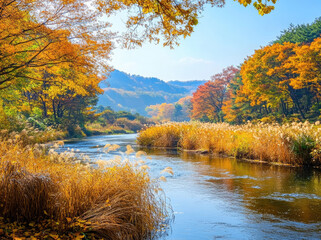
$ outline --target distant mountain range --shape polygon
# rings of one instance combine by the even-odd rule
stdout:
[[[137,75],[131,75],[115,69],[108,77],[108,78],[99,85],[104,90],[103,94],[99,96],[98,105],[109,106],[116,111],[123,110],[129,111],[133,113],[139,113],[146,116],[145,108],[148,106],[163,103],[172,103],[176,102],[181,98],[190,95],[196,90],[198,86],[203,84],[207,81],[172,81],[166,82],[156,78],[148,78]]]

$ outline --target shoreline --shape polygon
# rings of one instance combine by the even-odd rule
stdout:
[[[319,140],[321,136],[321,127],[318,123],[314,124],[307,123],[277,124],[258,124],[230,125],[226,123],[211,123],[189,122],[177,123],[179,122],[170,122],[148,128],[140,132],[137,138],[138,145],[146,147],[167,147],[183,151],[200,154],[209,154],[222,157],[233,157],[240,160],[258,163],[264,163],[272,165],[298,167],[321,168],[321,143]]]
[[[143,146],[138,144],[139,147],[143,149],[148,149],[173,150],[179,152],[184,152],[189,154],[202,155],[210,156],[220,158],[225,158],[234,159],[238,161],[249,162],[249,163],[260,164],[270,165],[277,166],[288,167],[295,168],[299,168],[303,167],[313,169],[320,169],[320,167],[318,166],[314,166],[294,165],[285,163],[277,162],[270,162],[258,159],[240,158],[238,158],[234,156],[226,154],[218,153],[211,152],[206,150],[193,150],[183,149],[179,147],[171,147],[147,146]]]

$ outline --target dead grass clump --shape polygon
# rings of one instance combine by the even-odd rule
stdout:
[[[107,239],[142,239],[151,238],[158,233],[159,228],[168,214],[165,200],[158,193],[157,183],[150,179],[147,173],[144,169],[136,167],[127,161],[109,161],[95,169],[85,164],[75,163],[66,153],[60,154],[50,152],[49,155],[45,155],[42,148],[35,146],[23,147],[19,140],[11,141],[0,140],[0,224],[6,228],[3,233],[7,238],[20,237],[26,237],[25,232],[30,236],[35,236],[39,239],[59,237],[65,239],[74,239],[80,236],[90,239],[102,238]]]
[[[44,211],[48,210],[50,205],[54,204],[54,200],[53,198],[56,194],[57,190],[51,179],[47,174],[31,173],[25,170],[18,165],[10,162],[1,163],[1,174],[2,178],[0,181],[0,196],[2,197],[1,202],[1,215],[5,218],[10,219],[10,221],[36,221],[44,215]]]

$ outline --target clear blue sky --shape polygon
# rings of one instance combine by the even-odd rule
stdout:
[[[173,80],[207,80],[213,75],[220,72],[224,68],[231,65],[239,65],[248,56],[253,54],[254,50],[266,45],[280,35],[281,31],[289,27],[291,23],[295,24],[312,23],[316,18],[321,16],[321,0],[278,0],[275,10],[271,13],[261,17],[252,6],[245,8],[232,0],[227,0],[227,5],[223,8],[213,8],[209,7],[205,9],[194,32],[189,38],[182,39],[180,45],[173,50],[157,45],[145,43],[141,48],[132,50],[122,49],[115,49],[112,56],[111,65],[117,69],[132,74],[136,74],[148,77],[156,77],[166,81]]]

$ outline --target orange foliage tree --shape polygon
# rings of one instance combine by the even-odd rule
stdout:
[[[179,3],[168,0],[160,1],[149,1],[139,2],[135,1],[79,0],[0,0],[0,29],[5,30],[0,32],[0,88],[6,88],[15,81],[23,79],[39,79],[38,75],[33,73],[32,69],[40,69],[62,63],[77,61],[77,56],[84,55],[94,58],[95,66],[108,66],[104,60],[108,59],[111,43],[110,39],[115,36],[108,31],[110,24],[99,20],[103,14],[108,17],[116,12],[128,10],[130,14],[126,23],[128,31],[121,36],[125,46],[141,45],[144,40],[159,42],[161,35],[165,40],[164,45],[172,45],[176,43],[179,36],[185,37],[191,34],[204,4],[209,3],[216,6],[224,6],[225,0],[210,0],[186,1]],[[78,45],[78,53],[70,52],[71,42]],[[258,1],[253,3],[258,10],[268,6]],[[237,0],[245,6],[253,2],[250,0]]]
[[[297,109],[303,119],[305,118],[299,99],[300,93],[290,85],[290,80],[295,74],[294,68],[288,64],[290,57],[295,55],[295,49],[298,44],[287,43],[282,44],[275,44],[255,51],[255,54],[247,59],[242,66],[241,71],[243,85],[241,90],[243,94],[249,98],[252,106],[259,105],[263,105],[266,113],[273,111],[273,108],[276,108],[280,106],[285,116],[289,113],[289,108],[293,107]]]
[[[242,79],[239,72],[238,72],[228,85],[227,95],[226,98],[223,103],[222,109],[223,115],[224,113],[224,118],[226,121],[240,124],[248,120],[248,115],[251,115],[251,111],[249,107],[249,102],[247,98],[243,96],[239,89],[243,86]]]
[[[204,5],[208,4],[221,7],[225,4],[225,0],[190,0],[179,2],[168,0],[159,1],[109,0],[0,0],[0,62],[0,85],[1,97],[0,101],[1,109],[10,109],[10,112],[23,112],[28,116],[35,112],[39,115],[39,109],[41,109],[43,118],[53,116],[55,120],[66,114],[72,116],[71,112],[82,112],[76,106],[83,106],[87,110],[86,104],[80,104],[79,99],[90,98],[95,98],[100,91],[98,84],[101,79],[100,74],[110,70],[107,63],[114,41],[119,35],[125,47],[140,45],[146,40],[157,42],[164,38],[164,45],[172,46],[178,43],[179,36],[186,37],[192,33]],[[128,11],[126,26],[127,31],[117,35],[111,32],[110,24],[106,19],[116,13]],[[270,7],[260,1],[242,0],[236,0],[245,6],[252,4],[262,13],[261,9]],[[180,112],[180,105],[176,105],[173,112]]]
[[[319,102],[320,95],[321,89],[321,37],[315,39],[311,44],[306,44],[295,48],[295,55],[291,57],[288,66],[293,68],[296,74],[290,79],[290,84],[293,88],[298,89],[306,88],[310,90],[314,95],[317,101]]]
[[[159,104],[148,106],[146,109],[147,112],[154,120],[159,121],[171,121],[175,110],[175,108],[174,104],[168,103],[161,103],[163,104]]]
[[[222,71],[222,73],[215,75],[211,77],[211,81],[206,82],[205,84],[198,87],[197,92],[193,93],[193,97],[191,101],[192,105],[192,118],[194,119],[207,120],[211,121],[220,122],[224,121],[224,117],[222,113],[223,102],[226,100],[227,94],[227,87],[230,82],[235,76],[235,75],[239,70],[232,66],[230,66]]]
[[[94,23],[98,16],[95,12],[88,10],[88,7],[79,1],[27,0],[0,0],[0,7],[1,12],[0,19],[0,28],[4,30],[0,32],[0,88],[6,88],[20,80],[42,80],[41,70],[57,75],[60,73],[53,67],[71,63],[78,65],[84,64],[83,60],[83,56],[87,56],[87,63],[91,57],[91,68],[106,65],[106,64],[100,60],[108,58],[111,47],[111,43],[107,37],[107,24],[101,25]],[[100,38],[96,38],[98,30]]]
[[[178,100],[176,103],[165,103],[153,105],[148,106],[146,109],[147,113],[156,121],[178,121],[176,122],[186,121],[190,120],[189,115],[190,117],[191,105],[191,96],[187,96]]]
[[[223,109],[225,113],[232,122],[239,122],[236,117],[243,114],[242,121],[246,118],[251,119],[266,117],[276,120],[282,118],[292,117],[296,115],[302,120],[309,118],[314,118],[320,114],[319,110],[320,106],[319,100],[321,87],[320,75],[321,38],[317,38],[311,43],[294,44],[286,42],[282,44],[277,43],[258,50],[243,63],[239,78],[232,81],[229,86],[229,98],[225,101]],[[242,108],[242,114],[239,113]]]

